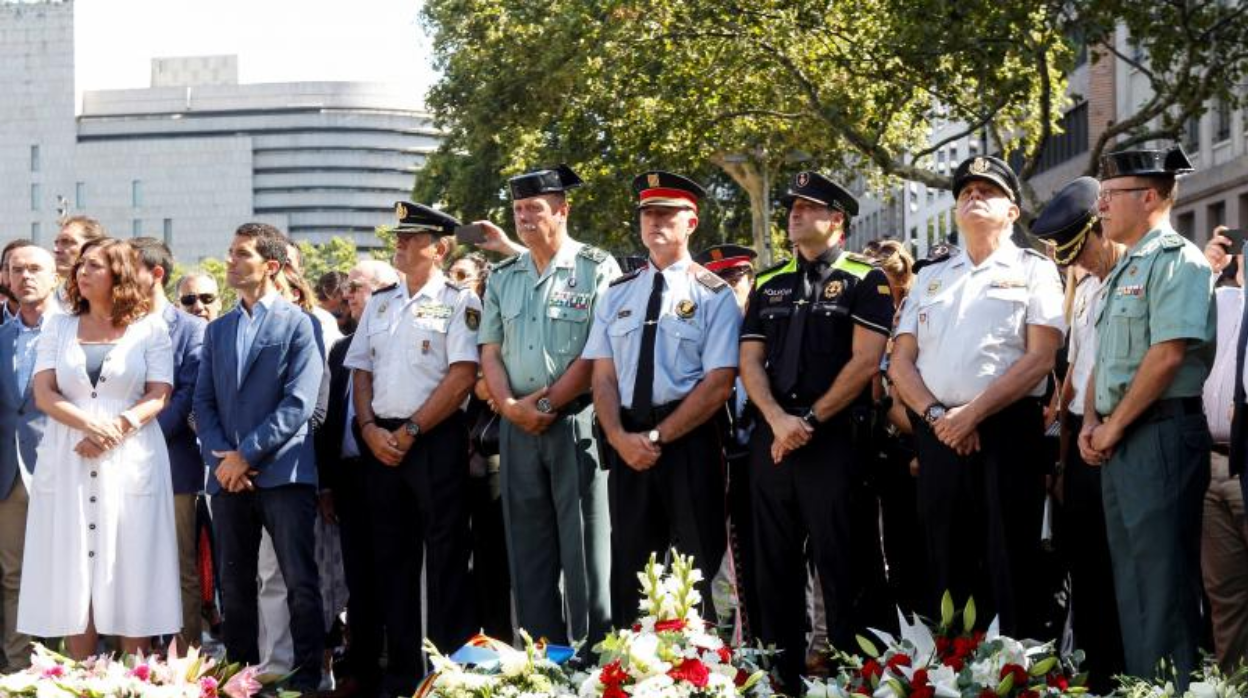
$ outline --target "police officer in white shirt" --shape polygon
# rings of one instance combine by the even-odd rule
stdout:
[[[613,280],[595,309],[594,321],[582,357],[595,360],[592,385],[597,416],[607,444],[603,454],[612,470],[609,483],[612,546],[611,585],[613,617],[618,623],[635,616],[640,595],[637,576],[652,552],[663,556],[670,545],[693,557],[705,576],[699,586],[705,606],[711,598],[709,583],[726,550],[724,463],[715,420],[732,392],[738,364],[737,340],[742,314],[727,283],[692,260],[687,245],[697,225],[698,202],[705,193],[698,184],[680,175],[656,171],[639,175],[632,184],[639,197],[642,241],[650,252],[649,265]]]
[[[422,554],[427,569],[428,637],[440,648],[458,648],[475,631],[469,563],[471,547],[468,513],[468,432],[460,409],[476,379],[478,362],[477,331],[481,317],[481,304],[475,292],[451,284],[439,269],[451,247],[457,219],[424,205],[400,202],[395,206],[399,220],[394,267],[405,275],[404,283],[378,290],[369,300],[343,365],[355,370],[353,382],[357,441],[365,446],[365,493],[374,540],[382,617],[388,644],[388,660],[382,691],[392,695],[412,695],[423,672],[421,665],[422,638],[420,580]]]
[[[890,376],[911,412],[919,464],[918,497],[932,581],[929,613],[935,613],[941,595],[948,589],[959,606],[973,595],[983,624],[999,613],[1002,633],[1034,637],[1038,630],[1038,605],[1029,590],[1038,547],[1044,495],[1043,428],[1041,398],[1065,330],[1062,287],[1055,265],[1039,252],[1017,247],[1009,237],[1020,212],[1019,180],[1004,161],[982,155],[961,162],[954,175],[955,218],[966,249],[921,270],[903,307],[896,332]]]

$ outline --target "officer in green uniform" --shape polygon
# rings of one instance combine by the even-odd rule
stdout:
[[[790,210],[788,232],[796,251],[791,260],[762,272],[750,298],[740,337],[741,375],[750,399],[761,416],[750,438],[750,484],[755,534],[754,563],[760,602],[759,638],[782,649],[778,667],[786,689],[797,690],[806,655],[806,555],[809,550],[818,574],[828,621],[828,638],[838,649],[853,645],[854,631],[866,629],[862,600],[869,582],[882,582],[883,573],[880,560],[874,513],[865,511],[865,505],[876,501],[866,489],[865,458],[859,441],[867,434],[872,382],[884,353],[895,309],[888,280],[870,259],[841,250],[850,218],[858,213],[858,202],[850,193],[819,172],[798,172],[783,199]],[[859,544],[876,555],[856,555]]]
[[[584,641],[591,648],[611,626],[609,585],[610,545],[606,472],[600,470],[592,429],[593,407],[589,391],[592,363],[579,358],[589,333],[595,305],[610,281],[621,274],[617,263],[606,252],[570,239],[567,228],[569,208],[565,192],[582,182],[570,168],[563,165],[514,177],[510,182],[516,231],[528,251],[498,264],[489,276],[479,337],[483,373],[493,401],[504,418],[500,428],[501,484],[511,573],[519,626],[552,642]]]
[[[1089,464],[1103,464],[1102,492],[1128,674],[1151,678],[1161,659],[1172,659],[1182,691],[1197,663],[1197,645],[1201,636],[1201,583],[1200,550],[1202,499],[1209,482],[1211,441],[1200,395],[1214,357],[1217,309],[1212,300],[1213,274],[1200,249],[1174,231],[1168,218],[1177,193],[1176,175],[1193,171],[1181,147],[1166,151],[1142,150],[1117,152],[1103,157],[1099,209],[1105,236],[1129,248],[1105,280],[1097,323],[1098,346],[1079,439],[1080,452]]]

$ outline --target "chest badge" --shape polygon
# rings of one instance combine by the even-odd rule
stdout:
[[[826,300],[832,300],[840,296],[844,288],[844,283],[840,280],[833,280],[826,285],[824,289],[823,295]]]
[[[927,295],[933,295],[937,293],[941,287],[941,282],[938,280],[933,280],[927,287]]]
[[[568,288],[575,288],[577,285],[577,278],[574,276],[570,276],[567,281],[566,284]]]
[[[388,309],[389,305],[388,301],[382,301],[379,305],[377,311],[378,315],[384,315]]]
[[[679,302],[676,308],[676,312],[679,317],[683,319],[688,319],[692,317],[696,311],[697,305],[692,300],[686,299]]]
[[[431,344],[430,340],[426,339],[421,341],[421,351],[422,355],[426,355],[430,353],[431,349]]]
[[[621,319],[625,318],[630,317],[632,313],[631,309],[622,309],[617,314],[617,319]]]
[[[1137,274],[1139,268],[1133,265],[1129,268],[1127,272],[1129,276],[1133,276]]]

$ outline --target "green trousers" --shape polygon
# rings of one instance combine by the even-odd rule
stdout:
[[[1199,413],[1138,422],[1130,427],[1105,467],[1102,478],[1102,493],[1121,624],[1127,674],[1152,679],[1162,659],[1173,663],[1180,692],[1185,689],[1198,662],[1197,647],[1201,637],[1201,582],[1200,549],[1203,498],[1210,479],[1210,438],[1205,417]]]
[[[608,509],[607,472],[599,469],[599,457],[592,429],[593,409],[590,405],[577,414],[561,416],[545,433],[534,437],[503,419],[500,430],[501,482],[509,562],[519,626],[535,639],[544,638],[559,644],[583,640],[590,649],[610,631],[610,521]]]

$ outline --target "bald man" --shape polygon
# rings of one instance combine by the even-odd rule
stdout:
[[[338,685],[343,692],[370,696],[377,692],[381,675],[377,659],[381,655],[382,636],[380,612],[377,602],[380,593],[371,574],[373,547],[368,531],[360,444],[356,442],[349,425],[354,418],[351,371],[342,364],[354,334],[348,334],[331,346],[329,354],[330,386],[329,404],[325,424],[316,434],[317,463],[320,480],[322,516],[339,524],[344,569],[349,596],[347,613],[351,640]],[[394,287],[400,281],[398,272],[385,261],[367,260],[358,263],[348,274],[343,294],[354,325],[359,322],[369,298],[376,290]]]
[[[213,277],[203,271],[193,271],[185,274],[179,281],[177,288],[177,296],[178,304],[184,311],[210,322],[214,320],[220,315],[222,308],[222,301],[218,285]]]
[[[28,485],[36,465],[36,449],[42,437],[46,416],[36,408],[30,388],[38,339],[45,318],[61,310],[53,296],[57,283],[56,260],[46,249],[31,244],[11,249],[7,259],[10,289],[18,304],[18,312],[14,319],[0,327],[0,365],[17,369],[0,371],[0,433],[17,436],[0,440],[0,593],[3,597],[4,621],[2,640],[9,671],[16,671],[29,666],[30,638],[16,632],[18,600],[28,504]]]

